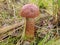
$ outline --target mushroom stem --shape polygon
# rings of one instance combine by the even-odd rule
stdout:
[[[29,40],[34,39],[34,31],[35,33],[34,24],[35,26],[34,19],[32,18],[26,18],[26,35]]]

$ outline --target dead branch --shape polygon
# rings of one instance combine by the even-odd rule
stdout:
[[[22,22],[11,25],[1,28],[0,29],[0,34],[3,33],[4,33],[15,28],[20,26],[24,24],[24,21],[20,21]]]

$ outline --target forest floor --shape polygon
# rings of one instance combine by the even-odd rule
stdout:
[[[25,41],[22,39],[22,35],[24,28],[24,20],[22,19],[17,18],[16,21],[13,17],[12,19],[7,19],[4,21],[0,21],[3,22],[0,27],[0,31],[1,29],[0,34],[0,45],[4,44],[8,44],[11,45],[9,44],[14,45],[18,45],[23,43]],[[47,12],[46,13],[45,9],[41,9],[40,12],[41,12],[39,17],[34,19],[36,19],[35,28],[36,30],[35,35],[35,39],[36,37],[38,41],[35,42],[39,43],[37,42],[42,39],[43,38],[44,38],[46,34],[51,33],[51,35],[49,36],[52,36],[48,38],[50,38],[56,36],[54,37],[58,37],[60,34],[59,33],[60,29],[58,25],[57,26],[57,22],[55,22],[55,18]],[[8,20],[9,20],[9,21],[8,22]],[[39,39],[39,40],[38,40],[38,39]]]

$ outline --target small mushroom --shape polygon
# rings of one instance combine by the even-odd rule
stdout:
[[[34,31],[35,33],[34,25],[35,27],[35,22],[34,18],[38,16],[40,12],[39,13],[39,9],[36,5],[32,4],[27,4],[23,6],[21,10],[21,16],[26,18],[26,31],[25,35],[31,39],[29,40],[34,39]]]

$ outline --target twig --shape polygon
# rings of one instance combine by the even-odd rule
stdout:
[[[24,21],[20,21],[22,22],[11,25],[1,28],[0,29],[0,34],[3,33],[4,33],[10,30],[20,26],[24,24]]]

